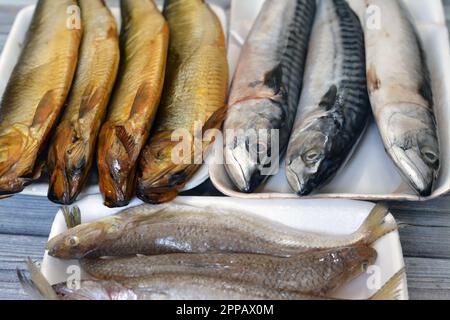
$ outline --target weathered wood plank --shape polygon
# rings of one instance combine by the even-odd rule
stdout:
[[[431,227],[411,226],[407,226],[399,229],[400,236],[404,255],[408,257],[416,257],[435,258],[450,259],[450,228],[444,227]]]
[[[406,267],[408,279],[408,283],[410,299],[415,300],[450,300],[450,260],[419,258],[405,258]]]
[[[10,198],[0,200],[0,234],[24,235],[39,236],[47,237],[49,233],[53,219],[59,207],[58,205],[54,204],[43,197],[35,197],[29,196],[17,195]]]
[[[16,271],[17,267],[22,270],[26,268],[25,260],[29,257],[34,261],[41,261],[47,238],[47,237],[24,236],[8,235],[0,234],[0,299],[26,299],[27,297],[22,290],[17,278]]]

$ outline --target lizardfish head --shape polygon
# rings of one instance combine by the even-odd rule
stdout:
[[[100,247],[99,246],[109,240],[114,240],[119,233],[122,226],[118,218],[116,217],[111,217],[91,223],[82,224],[68,230],[54,237],[48,241],[47,246],[48,253],[50,256],[62,259],[79,259],[88,256],[93,256]]]
[[[293,137],[289,145],[286,167],[286,175],[291,188],[299,195],[304,196],[309,194],[323,183],[322,179],[324,175],[323,173],[327,163],[326,158],[326,154],[328,146],[328,138],[324,132],[313,130],[304,130],[295,137]]]
[[[377,254],[376,250],[371,247],[362,245],[358,246],[360,245],[341,249],[340,251],[340,255],[342,259],[345,263],[345,269],[349,280],[354,277],[362,273],[367,271],[368,267],[374,264],[377,258]]]
[[[388,146],[388,152],[401,173],[407,180],[411,186],[422,196],[427,196],[431,194],[434,182],[437,176],[439,169],[439,160],[440,154],[435,121],[433,114],[426,108],[415,105],[409,105],[403,104],[402,106],[396,105],[397,109],[391,108],[388,121],[381,121],[387,124],[385,127],[381,127],[381,132],[386,145]]]

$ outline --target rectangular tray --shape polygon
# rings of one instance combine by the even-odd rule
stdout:
[[[430,197],[420,197],[403,181],[391,159],[387,156],[376,125],[372,120],[360,142],[351,158],[334,179],[326,186],[312,195],[304,198],[332,198],[366,200],[397,200],[420,201],[436,198],[450,192],[450,125],[450,60],[449,37],[441,0],[418,1],[412,0],[402,0],[409,10],[415,21],[427,55],[427,61],[430,69],[435,99],[435,110],[438,123],[439,136],[441,147],[441,170],[435,189]],[[277,175],[273,176],[258,190],[252,194],[245,194],[236,189],[228,177],[223,165],[211,163],[210,168],[210,178],[217,189],[226,195],[243,198],[258,199],[277,198],[298,199],[289,186],[285,176],[284,163],[280,163],[280,170]],[[233,0],[231,8],[230,35],[229,51],[236,57],[261,7],[264,0],[251,0],[243,1]],[[356,9],[361,0],[349,0],[350,5]],[[230,60],[230,64],[235,65],[237,60]]]
[[[28,28],[31,22],[35,7],[33,4],[24,8],[18,13],[6,42],[2,53],[0,57],[0,97],[2,96],[8,82],[11,74],[19,58]],[[48,177],[44,175],[40,179],[23,190],[21,194],[37,196],[47,196],[48,188]],[[208,170],[207,165],[203,165],[186,185],[182,191],[190,190],[201,184],[208,179]],[[100,193],[98,186],[98,178],[96,170],[92,170],[95,171],[91,175],[87,184],[81,193],[79,197],[80,198],[88,194],[96,194]],[[227,36],[228,26],[227,17],[223,9],[219,6],[211,4],[211,8],[219,18],[226,36]],[[121,22],[120,9],[112,6],[111,11],[118,23],[118,30],[120,30]],[[160,10],[163,7],[159,6]]]
[[[178,197],[174,202],[199,206],[208,206],[222,208],[237,209],[303,230],[338,235],[351,233],[357,230],[373,207],[373,203],[347,200],[307,200],[303,201],[289,200],[257,200],[235,199],[220,197]],[[384,284],[387,280],[404,267],[403,255],[398,232],[394,231],[375,242],[374,247],[378,251],[378,256],[375,266],[379,268],[380,283]],[[80,266],[76,260],[62,260],[51,257],[46,252],[42,263],[41,270],[50,283],[54,284],[67,281],[68,275],[67,271],[70,266]],[[92,195],[86,197],[77,203],[81,211],[83,224],[116,213],[121,209],[110,209],[103,206],[101,195]],[[335,293],[335,298],[348,299],[367,299],[376,291],[368,289],[367,282],[370,275],[364,274],[359,277]],[[59,210],[53,223],[49,239],[66,230],[66,226],[63,214]],[[400,297],[403,301],[408,299],[408,292],[406,276],[405,275],[401,287]],[[129,207],[141,204],[140,200],[134,200]],[[393,216],[389,214],[385,219],[394,220]],[[86,278],[86,274],[82,274],[82,278]]]

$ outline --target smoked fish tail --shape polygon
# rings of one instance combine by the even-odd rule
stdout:
[[[50,148],[47,162],[50,178],[48,197],[51,201],[66,205],[73,203],[76,199],[87,179],[92,165],[98,133],[106,112],[107,105],[114,83],[117,74],[120,56],[118,33],[115,20],[107,6],[100,0],[80,0],[84,34],[81,46],[78,66],[74,81],[61,122],[58,127]]]
[[[168,65],[163,97],[160,105],[154,131],[141,157],[138,176],[138,197],[149,203],[159,203],[168,201],[175,197],[200,166],[201,161],[194,161],[194,139],[197,127],[204,133],[209,129],[218,128],[222,122],[226,110],[225,105],[228,83],[228,66],[226,57],[225,38],[219,19],[205,2],[200,0],[170,0],[165,3],[164,14],[171,29],[171,39],[169,47]],[[181,144],[187,144],[189,150],[183,153],[183,161],[175,161],[173,157]],[[200,142],[204,149],[208,143]],[[177,140],[182,132],[182,142]],[[172,140],[173,133],[176,137]]]
[[[169,45],[169,29],[167,23],[153,1],[143,0],[122,0],[121,4],[123,25],[120,39],[121,43],[121,60],[118,78],[110,105],[108,116],[100,131],[97,153],[99,176],[99,186],[105,200],[105,205],[112,207],[118,207],[127,205],[135,192],[136,172],[136,166],[139,155],[148,137],[159,103],[164,83],[168,43]]]
[[[77,1],[73,0],[52,1],[48,0],[40,0],[37,4],[34,15],[25,40],[24,47],[7,85],[0,106],[0,195],[6,195],[19,192],[39,176],[41,167],[37,160],[45,148],[47,140],[57,121],[70,88],[77,64],[79,46],[82,34],[82,24],[74,9],[74,16],[68,15],[68,8],[77,6]],[[67,23],[73,20],[73,24]]]

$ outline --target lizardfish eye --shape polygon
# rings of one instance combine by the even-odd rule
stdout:
[[[368,269],[370,265],[369,262],[369,261],[363,261],[361,265],[363,273],[364,271],[365,273]]]
[[[66,244],[71,247],[75,247],[79,245],[79,241],[80,242],[78,237],[76,236],[71,236],[66,239]]]

